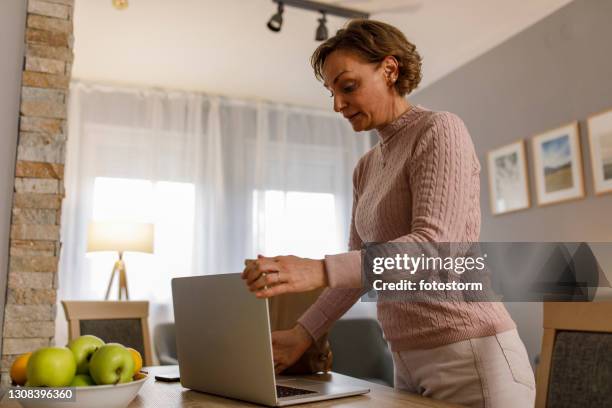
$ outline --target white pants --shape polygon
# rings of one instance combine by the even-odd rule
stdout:
[[[413,393],[440,400],[475,408],[532,408],[535,402],[535,381],[525,348],[516,330],[512,329],[493,336],[471,339],[435,348],[393,352],[395,371],[395,387]]]

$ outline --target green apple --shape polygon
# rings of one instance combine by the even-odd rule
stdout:
[[[88,375],[81,374],[77,374],[74,378],[69,386],[72,387],[77,387],[92,386],[96,385],[92,378]]]
[[[89,363],[89,368],[90,374],[96,384],[101,385],[123,383],[130,382],[134,373],[134,361],[130,352],[123,345],[116,343],[110,343],[100,347],[93,355]]]
[[[76,372],[76,362],[73,353],[68,348],[62,347],[48,347],[39,349],[33,353],[28,361],[27,368],[27,380],[28,386],[37,387],[37,386],[58,387],[68,386],[72,381]]]
[[[103,340],[93,335],[84,335],[72,340],[68,345],[68,348],[73,352],[77,365],[77,374],[89,374],[89,362],[94,352],[100,347],[105,344]]]

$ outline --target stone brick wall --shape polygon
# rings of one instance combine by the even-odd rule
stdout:
[[[25,41],[26,49],[22,86],[19,133],[10,240],[9,272],[3,332],[2,357],[0,368],[0,380],[4,385],[10,381],[7,373],[16,356],[43,346],[52,345],[55,328],[58,258],[60,250],[60,226],[66,141],[66,130],[67,98],[73,58],[73,12],[74,0],[28,0],[28,10]]]

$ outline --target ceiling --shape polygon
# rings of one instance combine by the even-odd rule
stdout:
[[[75,8],[75,58],[72,77],[78,79],[196,91],[244,99],[263,100],[327,109],[332,108],[328,94],[314,78],[309,63],[309,57],[318,44],[314,38],[318,15],[312,12],[286,7],[281,33],[273,33],[266,28],[266,22],[277,9],[271,0],[129,0],[129,7],[124,11],[115,10],[111,0],[79,0]],[[387,22],[400,28],[417,47],[423,58],[423,88],[545,17],[571,1],[565,0],[319,0],[370,12],[372,18]],[[329,33],[333,33],[344,24],[345,20],[328,16]]]

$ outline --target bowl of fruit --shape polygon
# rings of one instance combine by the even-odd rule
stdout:
[[[10,373],[13,386],[7,392],[9,399],[16,400],[25,408],[72,408],[76,407],[101,408],[125,408],[136,396],[147,379],[146,375],[140,372],[142,365],[142,358],[139,352],[118,343],[106,343],[96,336],[84,335],[73,340],[65,347],[45,347],[18,357],[13,363]]]

